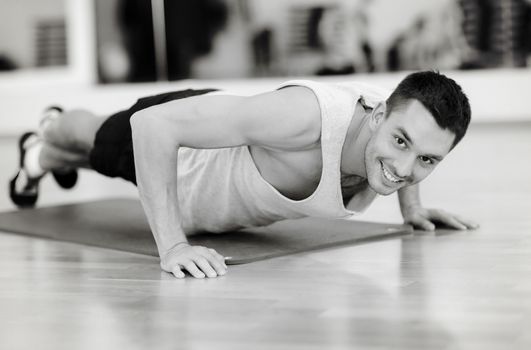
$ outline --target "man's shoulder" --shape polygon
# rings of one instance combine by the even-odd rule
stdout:
[[[218,120],[224,124],[224,129],[231,129],[231,134],[238,134],[242,136],[237,139],[244,139],[246,144],[286,150],[304,148],[318,141],[320,137],[321,123],[319,103],[314,93],[305,87],[297,86],[285,86],[287,87],[250,96],[207,96],[197,103],[203,115],[217,116],[208,119]],[[220,126],[216,123],[211,128]]]
[[[293,139],[293,146],[304,146],[308,143],[313,143],[320,138],[321,128],[321,108],[316,94],[310,89],[304,86],[293,85],[283,87],[273,92],[269,97],[264,99],[262,107],[269,112],[267,118],[271,118],[272,128],[284,130],[282,134]]]

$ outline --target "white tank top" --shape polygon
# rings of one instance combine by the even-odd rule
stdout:
[[[369,107],[374,107],[377,103],[386,99],[388,92],[372,86],[356,83],[325,84],[309,81],[296,80],[283,83],[278,89],[289,86],[303,86],[312,90],[317,97],[321,110],[322,126],[321,130],[322,170],[320,182],[312,195],[302,200],[292,200],[281,194],[261,176],[253,160],[248,146],[218,149],[195,149],[180,147],[178,154],[178,187],[179,205],[183,230],[188,234],[201,231],[224,232],[248,227],[263,226],[284,219],[294,219],[308,216],[330,218],[347,218],[365,210],[377,194],[367,186],[352,197],[347,209],[344,205],[341,191],[340,166],[342,147],[358,101]],[[363,121],[361,117],[356,126],[361,127]]]

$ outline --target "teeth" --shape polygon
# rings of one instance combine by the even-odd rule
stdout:
[[[395,183],[399,183],[401,180],[392,175],[382,164],[382,167],[384,175],[388,180]]]

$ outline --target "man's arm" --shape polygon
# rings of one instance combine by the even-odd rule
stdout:
[[[211,277],[224,274],[226,270],[224,258],[217,253],[202,247],[192,248],[188,243],[184,232],[181,227],[178,203],[176,180],[177,176],[177,151],[180,144],[178,140],[171,135],[162,123],[152,118],[153,114],[144,113],[136,113],[131,119],[132,133],[137,183],[140,198],[152,232],[155,239],[161,261],[161,268],[165,271],[172,273],[179,278],[184,278],[183,267],[196,278]]]
[[[478,228],[479,225],[471,221],[439,209],[431,209],[423,208],[420,201],[419,188],[419,184],[405,187],[398,190],[398,196],[402,215],[405,223],[413,225],[414,227],[429,231],[434,231],[436,222],[452,228],[461,230]]]
[[[133,143],[137,181],[140,198],[159,251],[162,269],[172,273],[177,277],[184,277],[183,268],[199,279],[205,276],[213,277],[224,273],[226,268],[223,257],[211,249],[203,247],[193,247],[188,244],[180,223],[177,189],[177,151],[180,146],[203,149],[231,147],[251,144],[280,149],[292,149],[303,148],[318,141],[320,134],[320,120],[319,107],[315,97],[308,89],[296,87],[250,97],[224,96],[198,96],[157,105],[136,113],[131,119]]]

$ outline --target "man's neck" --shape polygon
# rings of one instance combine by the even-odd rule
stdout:
[[[356,106],[355,113],[349,126],[343,147],[341,161],[341,173],[346,175],[355,176],[366,178],[367,177],[365,161],[365,150],[371,136],[371,132],[369,126],[369,119],[371,110],[365,110],[362,105],[358,102]]]

